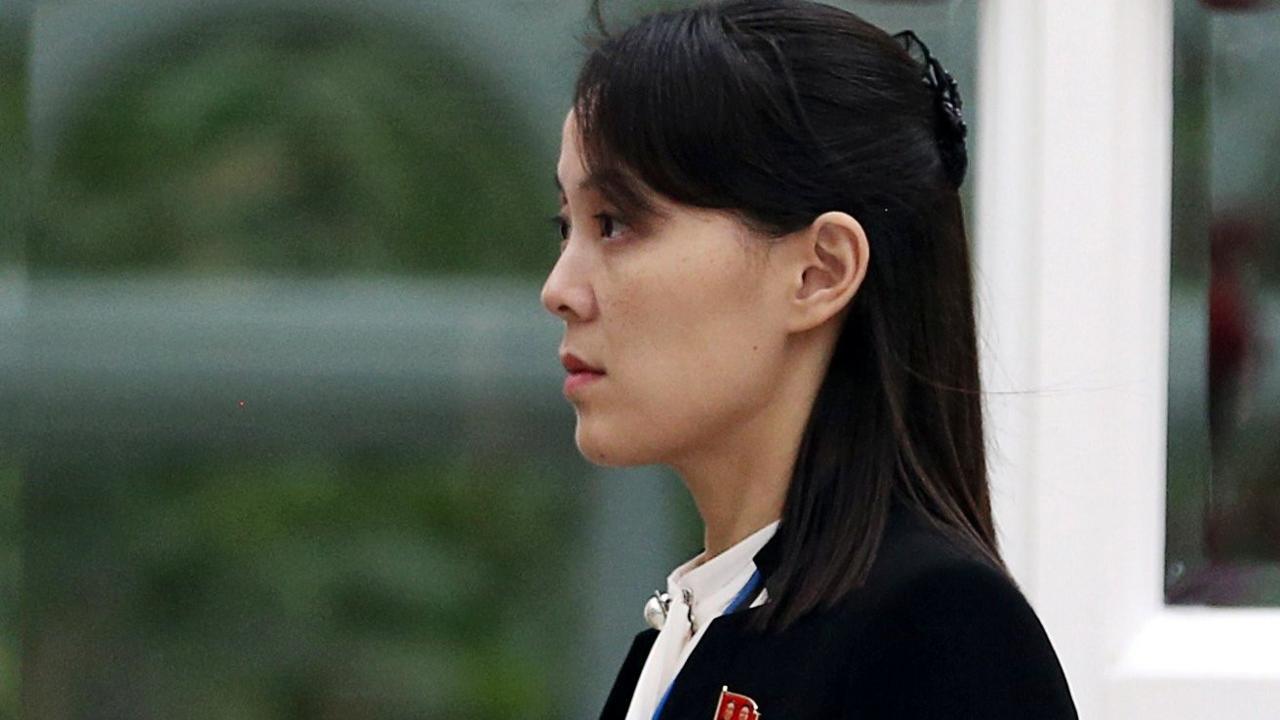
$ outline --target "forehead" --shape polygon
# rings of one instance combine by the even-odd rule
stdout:
[[[576,190],[585,172],[580,152],[579,138],[574,114],[571,109],[563,122],[562,129],[561,147],[556,172],[556,184],[563,193],[566,186]]]
[[[616,171],[597,169],[597,174],[588,175],[581,153],[581,141],[574,112],[570,110],[565,119],[562,128],[561,150],[553,180],[562,198],[569,194],[585,193],[592,194],[601,194],[610,180],[617,182]]]
[[[562,144],[572,136],[576,135],[577,129],[576,118],[574,110],[570,109],[567,113],[562,123]]]

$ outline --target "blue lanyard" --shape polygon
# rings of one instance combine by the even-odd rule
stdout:
[[[761,574],[758,567],[744,586],[732,600],[722,614],[727,615],[736,611],[753,596],[760,583]],[[675,681],[674,677],[659,702],[651,719],[658,720],[668,698]]]

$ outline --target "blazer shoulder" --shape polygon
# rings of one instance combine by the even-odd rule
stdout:
[[[933,525],[916,511],[900,506],[895,506],[866,580],[866,593],[871,599],[898,594],[903,587],[917,581],[922,577],[963,568],[976,573],[983,566],[1003,575],[1003,570],[996,569],[985,556],[946,530]]]
[[[868,699],[871,718],[982,718],[989,720],[1036,717],[1046,720],[1075,720],[1077,715],[1061,665],[1043,627],[1025,596],[1008,574],[985,560],[958,549],[940,547],[936,539],[924,541],[932,551],[900,568],[892,581],[883,587],[851,666],[859,668],[850,677],[851,689]],[[913,545],[903,542],[896,550]]]

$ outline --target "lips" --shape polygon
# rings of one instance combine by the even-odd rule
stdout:
[[[599,374],[604,374],[604,369],[588,363],[572,353],[566,353],[561,356],[562,364],[568,373],[578,373],[585,372]]]

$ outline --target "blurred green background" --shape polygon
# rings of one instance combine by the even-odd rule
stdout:
[[[434,39],[364,15],[241,8],[146,39],[96,70],[106,82],[81,89],[75,118],[60,132],[29,258],[33,271],[162,271],[188,273],[255,271],[313,277],[341,274],[492,274],[536,280],[553,256],[541,227],[528,221],[544,208],[548,141],[482,69]]]
[[[17,330],[22,313],[20,302],[21,289],[15,278],[19,273],[28,221],[29,155],[27,128],[26,80],[29,52],[30,6],[24,2],[0,3],[0,407],[9,413],[14,396],[12,380],[21,357]],[[20,661],[22,644],[19,602],[22,560],[21,510],[18,503],[22,481],[19,453],[12,424],[0,433],[0,526],[0,718],[7,720],[18,718]]]

